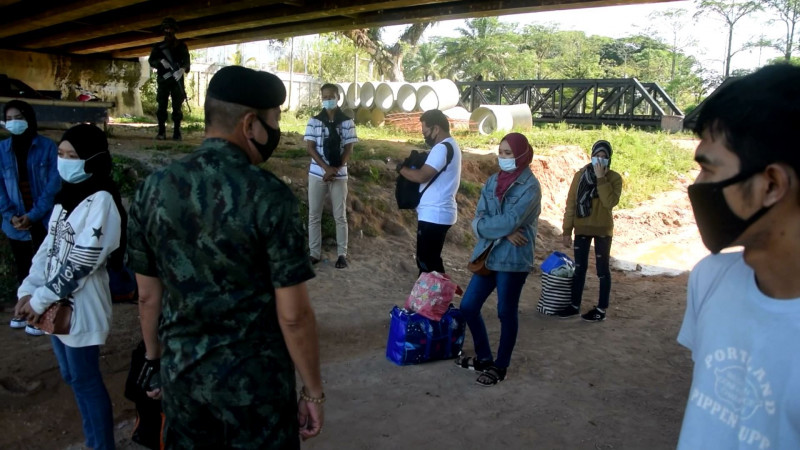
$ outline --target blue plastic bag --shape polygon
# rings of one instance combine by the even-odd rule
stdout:
[[[424,317],[416,313],[410,313],[396,306],[392,310],[390,314],[391,320],[386,351],[386,358],[398,365],[406,365],[417,364],[435,360],[455,358],[461,350],[464,341],[466,324],[460,310],[451,305],[439,322]]]
[[[553,270],[568,264],[569,266],[574,267],[574,261],[570,257],[563,253],[559,252],[553,252],[541,263],[541,269],[543,273],[551,274]]]

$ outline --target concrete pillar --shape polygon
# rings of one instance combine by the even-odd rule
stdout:
[[[148,78],[149,68],[145,58],[144,63],[140,61],[119,60],[79,56],[54,55],[27,51],[0,50],[0,73],[4,73],[10,78],[17,79],[37,90],[61,91],[62,100],[75,100],[78,94],[74,86],[79,85],[84,89],[95,92],[102,101],[115,103],[115,107],[108,112],[111,116],[119,116],[125,114],[142,115],[140,88]]]
[[[671,133],[675,133],[680,132],[683,128],[683,122],[684,116],[680,115],[663,115],[661,121],[661,130]]]

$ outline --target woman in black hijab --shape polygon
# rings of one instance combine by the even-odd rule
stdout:
[[[65,299],[73,304],[69,333],[52,335],[51,340],[63,379],[72,388],[82,417],[87,446],[96,450],[114,448],[113,417],[110,398],[103,382],[99,364],[99,346],[104,344],[110,329],[112,309],[107,264],[122,264],[126,219],[118,190],[111,177],[112,161],[104,132],[93,125],[78,125],[66,131],[58,148],[58,170],[64,185],[55,200],[55,205],[44,243],[33,259],[30,274],[19,287],[16,314],[33,321],[56,302]]]
[[[60,187],[60,178],[57,171],[57,148],[53,141],[39,134],[35,112],[29,103],[13,99],[3,106],[3,126],[11,133],[11,137],[0,142],[0,212],[2,212],[2,229],[9,240],[16,267],[18,283],[27,277],[33,256],[41,244],[46,234],[45,228],[52,212],[54,198]],[[10,322],[11,328],[26,328],[26,322],[15,317]],[[28,328],[29,334],[40,335],[39,331],[34,328]]]

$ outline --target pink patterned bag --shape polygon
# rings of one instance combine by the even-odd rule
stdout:
[[[450,280],[449,275],[435,272],[424,272],[420,275],[413,288],[405,304],[405,308],[431,320],[439,321],[447,310],[458,288],[457,284]]]

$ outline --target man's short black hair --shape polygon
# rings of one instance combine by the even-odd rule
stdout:
[[[325,90],[332,90],[335,94],[337,99],[339,99],[340,98],[339,89],[337,85],[330,83],[326,83],[322,85],[320,89],[320,93],[321,93]]]
[[[444,131],[449,133],[450,129],[449,122],[447,118],[442,111],[436,109],[425,111],[420,117],[420,122],[424,123],[427,127],[431,128],[437,125]]]
[[[728,148],[740,158],[741,172],[759,170],[769,164],[780,162],[788,164],[800,175],[800,145],[796,135],[797,128],[800,123],[800,67],[782,64],[765,67],[754,73],[733,81],[712,94],[701,109],[694,131],[699,136],[708,129],[713,139],[724,137]]]

